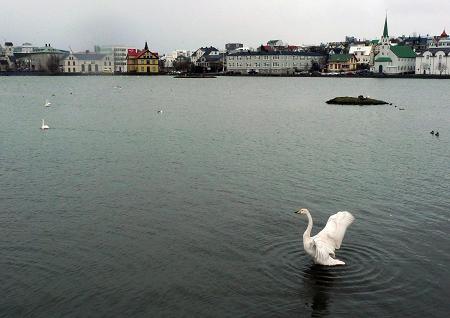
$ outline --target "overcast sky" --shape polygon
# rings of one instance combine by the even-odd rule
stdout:
[[[35,45],[50,43],[55,47],[66,50],[70,46],[74,51],[92,49],[95,44],[122,44],[141,47],[147,39],[151,50],[165,53],[177,49],[195,49],[201,46],[212,45],[222,49],[227,42],[240,42],[247,46],[254,47],[271,39],[280,39],[291,44],[318,44],[322,42],[343,40],[346,35],[352,35],[358,38],[379,38],[382,32],[385,14],[388,10],[390,35],[410,35],[414,32],[421,34],[440,34],[445,27],[450,27],[450,0],[415,1],[407,0],[225,0],[173,0],[169,1],[157,0],[76,0],[72,1],[50,0],[34,0],[8,1],[4,0],[0,7],[0,40],[11,41],[16,45],[29,41]]]

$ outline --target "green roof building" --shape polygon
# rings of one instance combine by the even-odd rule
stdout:
[[[389,36],[388,25],[388,20],[386,15],[382,36],[378,45],[379,53],[375,56],[374,63],[372,70],[376,73],[389,74],[407,74],[415,72],[415,66],[416,54],[412,48],[408,46],[401,46],[391,45]]]

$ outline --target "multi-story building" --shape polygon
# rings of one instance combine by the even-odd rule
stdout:
[[[148,45],[145,41],[145,46],[143,50],[128,49],[127,60],[127,69],[128,73],[149,74],[155,74],[159,73],[159,58],[158,53],[152,52],[148,49]]]
[[[114,66],[113,65],[113,57],[109,55],[86,51],[87,52],[81,53],[69,53],[62,61],[61,66],[63,73],[71,73],[94,74],[112,74]]]
[[[273,52],[261,51],[256,52],[252,51],[245,52],[239,52],[228,55],[226,61],[227,71],[242,74],[254,73],[267,74],[292,74],[303,71],[309,71],[316,63],[319,68],[323,67],[326,58],[324,54],[308,52],[271,51]]]
[[[375,57],[374,65],[372,68],[373,72],[385,74],[401,74],[414,73],[416,62],[416,54],[410,46],[396,45],[392,45],[390,41],[388,30],[388,22],[386,17],[383,34],[379,43],[379,53]]]
[[[127,59],[128,49],[135,49],[128,46],[118,45],[107,45],[105,46],[95,46],[95,52],[97,53],[104,54],[112,56],[113,60],[113,73],[127,73]]]
[[[433,42],[428,49],[423,52],[418,54],[416,58],[416,68],[415,73],[418,74],[443,75],[450,75],[450,39],[444,30],[439,39]]]

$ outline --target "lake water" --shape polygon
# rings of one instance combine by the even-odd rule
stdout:
[[[446,80],[283,78],[174,79],[170,77],[0,77],[0,317],[311,317],[446,317],[450,311],[450,82]],[[301,237],[308,220],[292,212],[302,207],[309,208],[315,222],[314,234],[324,226],[329,216],[340,210],[350,210],[356,218],[336,256],[348,264],[340,268],[315,267],[303,250]],[[325,101],[336,96],[361,94],[389,101],[405,110],[389,106],[362,107],[326,105]],[[51,128],[46,132],[39,131],[42,117]],[[440,132],[439,139],[428,132],[434,129]],[[47,98],[53,105],[44,107]]]

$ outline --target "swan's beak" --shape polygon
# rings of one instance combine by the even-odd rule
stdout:
[[[300,211],[296,210],[298,211],[293,212],[296,214],[300,214]]]

